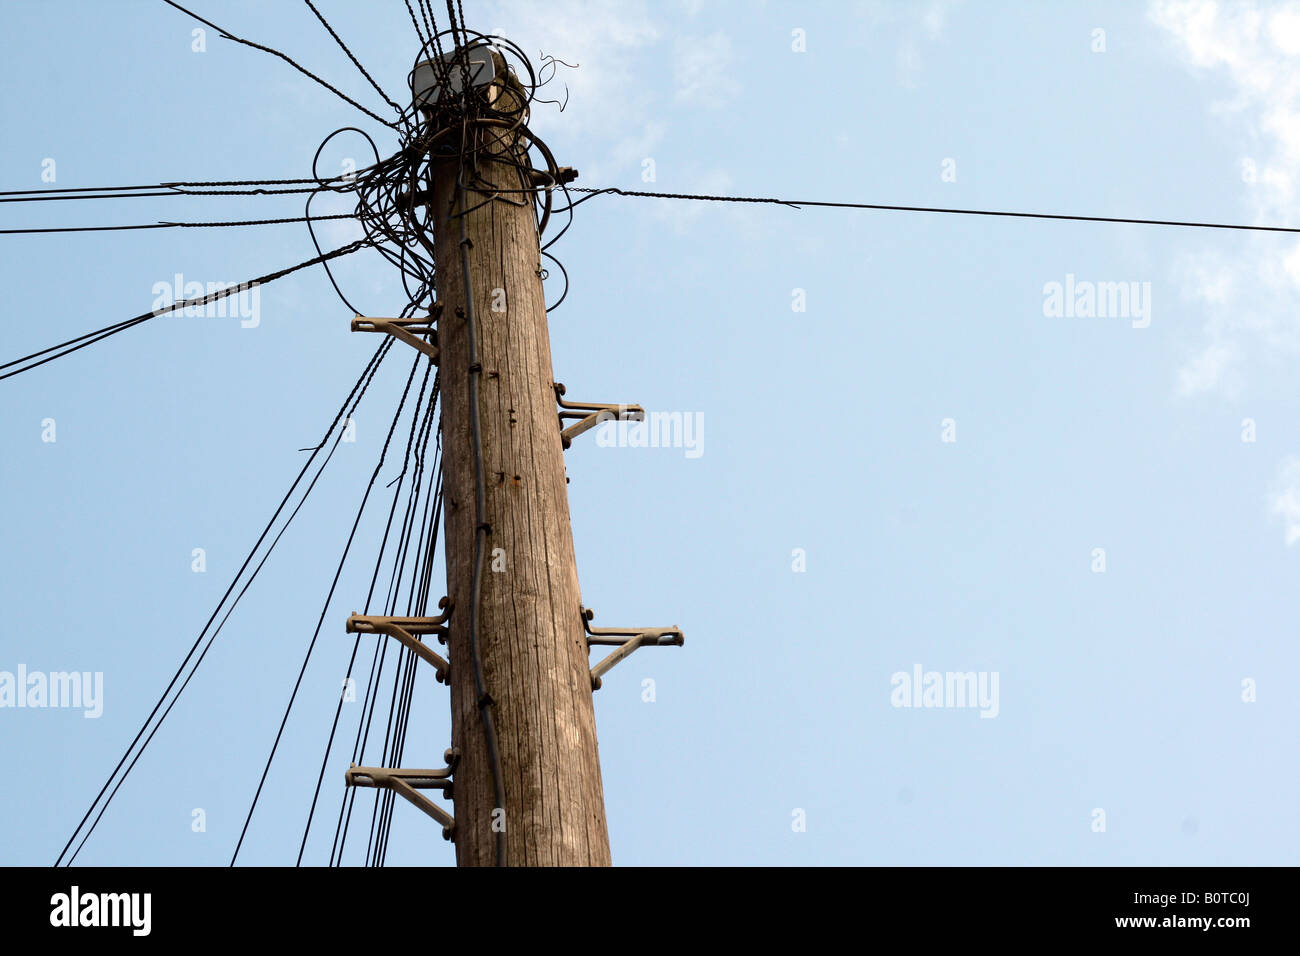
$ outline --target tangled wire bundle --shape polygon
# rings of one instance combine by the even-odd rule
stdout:
[[[399,269],[408,300],[403,317],[430,309],[434,300],[435,256],[431,237],[433,224],[433,185],[435,170],[457,163],[459,187],[479,198],[458,216],[491,202],[533,205],[539,238],[545,234],[555,210],[553,192],[563,189],[566,202],[558,211],[569,215],[562,229],[540,247],[542,254],[555,263],[565,278],[565,290],[550,311],[567,295],[567,272],[546,249],[562,236],[572,222],[572,204],[566,186],[577,174],[558,166],[549,147],[526,126],[534,104],[559,102],[540,99],[537,93],[553,79],[559,60],[545,56],[540,76],[518,45],[500,37],[459,28],[442,31],[423,43],[417,62],[430,62],[436,78],[436,98],[429,96],[402,109],[397,126],[402,147],[392,156],[381,160],[373,139],[358,127],[342,127],[325,138],[313,159],[312,176],[318,185],[307,199],[305,216],[316,247],[320,250],[312,224],[311,204],[320,192],[356,193],[355,215],[365,232],[365,241]],[[367,139],[376,162],[345,177],[321,178],[317,168],[322,152],[333,137],[353,131]],[[471,86],[472,54],[484,52],[493,57],[495,77],[491,83]],[[496,183],[486,180],[482,166],[490,159],[498,171],[502,163],[509,168],[510,182]],[[363,314],[350,304],[324,263],[334,289],[354,313]],[[455,50],[449,55],[443,53],[444,37]],[[414,68],[408,76],[408,88],[414,80]]]

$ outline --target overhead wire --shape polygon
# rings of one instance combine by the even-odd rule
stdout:
[[[293,266],[223,289],[216,290],[195,298],[180,300],[171,304],[57,344],[0,365],[0,371],[22,364],[22,367],[0,375],[0,381],[26,372],[165,314],[179,310],[202,306],[230,295],[243,292],[255,286],[261,286],[298,271],[353,252],[367,245],[367,240],[358,240]],[[33,363],[29,360],[47,356]]]
[[[429,380],[430,364],[426,368],[415,404],[403,459],[402,469],[390,485],[396,485],[393,500],[364,606],[366,614],[370,612],[387,545],[392,534],[393,522],[405,479],[411,468],[413,450],[417,448],[417,441],[427,442],[428,424],[432,421],[438,396],[438,379],[436,375],[428,406],[424,402],[424,396]],[[373,716],[378,684],[382,674],[388,643],[384,641],[377,641],[373,652],[363,700],[351,759],[354,764],[361,760]],[[331,866],[341,863],[356,795],[356,788],[346,788],[343,794],[329,860]],[[412,507],[409,502],[396,542],[393,577],[388,586],[388,595],[383,604],[386,614],[392,613],[399,559],[405,552],[405,542]],[[355,640],[348,672],[350,679],[360,638],[359,634]],[[321,772],[322,776],[332,741],[327,746]],[[418,470],[412,485],[418,484]],[[336,707],[336,717],[341,705],[341,701]],[[422,406],[425,410],[422,419],[420,413]]]
[[[350,553],[375,481],[385,461],[389,444],[386,440],[379,460],[366,487],[345,544],[307,649],[252,800],[231,859],[231,867],[235,864],[259,800],[309,664],[348,557]],[[388,434],[390,440],[401,414],[406,392],[395,413]],[[414,363],[407,383],[408,389],[415,370]],[[391,346],[394,340],[387,336],[384,344]],[[417,361],[424,356],[417,352]]]
[[[314,463],[321,448],[335,430],[347,409],[391,343],[386,341],[378,347],[332,421],[321,442],[307,459],[250,550],[227,589],[128,747],[93,800],[54,863],[58,867],[98,806],[99,811],[80,843],[76,853],[83,847],[122,784],[183,692],[222,627],[213,632],[206,646],[156,725],[154,720],[223,608],[227,603],[299,485]],[[228,610],[222,626],[253,582],[301,507],[315,483],[314,478],[299,503],[273,540],[254,571]],[[137,747],[152,725],[153,729],[137,752]],[[118,777],[129,758],[130,766]],[[104,800],[111,786],[113,792]],[[322,463],[317,479],[325,467]]]
[[[407,615],[421,617],[427,614],[432,576],[431,572],[438,538],[438,524],[442,509],[442,474],[435,455],[433,467],[428,472],[433,475],[431,493],[424,496],[423,511],[419,531],[412,539],[415,543],[413,564],[406,608]],[[419,658],[407,647],[399,651],[399,664],[395,675],[394,694],[390,702],[382,756],[383,766],[401,766]],[[392,824],[396,794],[387,789],[376,803],[379,810],[377,823],[372,815],[371,846],[368,854],[371,866],[383,866]],[[417,464],[417,476],[424,472],[430,429],[426,430]],[[421,483],[418,476],[414,485]]]
[[[311,0],[305,0],[307,5],[320,21],[336,42],[365,78],[382,98],[384,98],[393,109],[400,114],[401,108],[379,85],[360,62]]]
[[[430,472],[433,476],[430,496],[423,494],[428,442],[434,431],[434,393],[421,425],[421,436],[414,449],[415,461],[410,489],[386,606],[386,614],[395,614],[400,603],[401,584],[409,560],[414,568],[418,568],[420,549],[424,538],[423,529],[416,535],[416,521],[421,503],[441,494],[441,473],[436,467]],[[409,648],[397,648],[393,690],[389,700],[381,749],[380,761],[384,766],[396,765],[393,748],[395,719],[401,707],[400,687],[413,662]],[[373,804],[365,857],[367,865],[379,866],[377,838],[382,839],[383,820],[391,818],[394,793],[389,790],[378,793]],[[362,741],[362,753],[365,748],[379,695],[378,690],[383,660],[375,681],[376,692],[371,697],[365,737]],[[414,614],[414,604],[409,596],[405,609],[408,615]]]
[[[322,153],[328,144],[334,137],[346,132],[355,132],[365,138],[375,156],[376,164],[380,163],[378,150],[374,141],[366,132],[355,127],[342,127],[329,134],[320,144],[313,158],[311,170],[314,176],[318,176],[317,167]],[[320,252],[320,246],[312,223],[311,204],[321,190],[327,188],[328,180],[321,179],[322,186],[312,192],[305,201],[304,217],[313,246]],[[327,263],[322,265],[331,284],[341,301],[356,315],[363,314],[344,296]],[[342,218],[356,218],[355,212]],[[323,219],[336,218],[330,216],[320,216],[315,218]]]
[[[67,865],[71,866],[91,835],[113,799],[136,765],[198,670],[212,646],[237,606],[267,562],[271,554],[302,508],[338,447],[344,433],[340,430],[338,437],[297,504],[227,611],[221,622],[209,637],[195,663],[131,761],[117,781],[77,848],[69,859]],[[380,361],[391,343],[383,343],[380,347]]]
[[[179,187],[169,187],[161,191],[106,191],[80,190],[66,194],[10,195],[0,198],[0,203],[20,203],[104,199],[119,199],[198,196],[263,196],[311,193],[320,186],[279,189],[194,189]]]
[[[172,222],[164,221],[155,223],[102,226],[58,227],[0,229],[0,234],[33,234],[123,231],[177,228],[205,228],[250,226],[297,223],[308,222],[308,217],[288,217],[267,219],[205,222]],[[353,214],[333,214],[314,217],[319,220],[353,219]]]
[[[179,300],[166,307],[158,307],[151,311],[57,344],[0,365],[0,371],[19,365],[24,366],[0,375],[2,380],[24,373],[162,315],[179,310],[202,306],[230,295],[243,292],[255,286],[261,286],[298,271],[353,252],[367,245],[367,240],[358,240],[290,267],[194,298]],[[29,360],[47,356],[34,363]]]
[[[1300,233],[1300,227],[1290,227],[1144,218],[1097,216],[942,207],[783,199],[775,198],[638,191],[611,187],[567,187],[570,191],[590,194],[572,203],[570,209],[600,195],[611,194],[619,196],[728,203],[773,204],[794,208],[817,207],[888,211],[899,211],[978,216],[1146,225],[1285,233]]]
[[[396,614],[400,592],[400,582],[410,554],[411,533],[422,488],[426,451],[433,428],[439,390],[437,377],[422,417],[412,419],[412,432],[408,442],[407,462],[398,478],[394,504],[401,493],[401,481],[409,466],[412,476],[404,515],[395,543],[392,572],[383,606],[385,616]],[[387,659],[388,641],[377,643],[366,687],[366,693],[353,750],[353,763],[360,762],[367,747],[380,696],[380,687]],[[331,853],[331,864],[342,863],[357,793],[356,788],[349,788],[345,794],[335,835],[335,848]],[[365,862],[372,862],[374,822],[365,852]],[[383,801],[383,795],[376,793],[375,810]],[[440,493],[440,485],[435,487],[435,493]],[[440,475],[440,469],[434,468],[435,474]],[[387,734],[384,749],[387,754]]]
[[[351,98],[326,81],[300,65],[286,54],[267,46],[250,41],[234,35],[213,23],[201,17],[172,0],[162,0],[169,5],[217,31],[221,37],[273,55],[283,60],[298,71],[333,93],[338,97],[382,124],[397,129],[397,124],[383,118]]]
[[[295,865],[301,865],[328,763],[341,717],[347,689],[352,681],[352,673],[360,645],[361,635],[357,634],[354,638],[352,650],[343,681],[344,692],[340,693],[323,756]],[[388,432],[380,457],[380,463],[371,479],[372,485],[386,459],[391,441],[402,410],[406,404],[412,382],[422,356],[417,352],[398,404],[398,411]],[[378,553],[374,573],[371,579],[370,592],[363,607],[368,607],[377,579],[394,514],[396,501],[395,497]],[[426,363],[424,380],[413,413],[413,419],[418,416],[419,407],[432,363]],[[403,462],[403,474],[407,467]]]

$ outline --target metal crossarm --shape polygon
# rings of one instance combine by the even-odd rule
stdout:
[[[446,797],[450,797],[453,784],[453,774],[458,754],[453,750],[448,750],[445,755],[449,766],[439,769],[408,769],[352,766],[345,773],[345,786],[393,790],[441,824],[444,840],[454,840],[454,818],[420,791],[430,789],[441,789]]]
[[[351,321],[351,330],[355,332],[379,332],[389,334],[429,356],[432,364],[437,365],[439,361],[439,350],[436,344],[437,340],[436,329],[433,323],[441,314],[441,304],[435,303],[428,318],[369,318],[358,315]],[[430,335],[432,342],[419,338],[418,335]]]
[[[444,597],[438,606],[447,608],[443,615],[436,617],[415,617],[369,616],[353,613],[347,620],[346,633],[372,633],[383,634],[394,638],[435,668],[436,681],[449,684],[450,664],[420,639],[418,635],[437,634],[441,643],[445,643],[449,632],[445,624],[451,613],[448,599]]]
[[[633,404],[613,404],[566,402],[563,398],[566,392],[565,387],[562,383],[553,383],[557,402],[561,409],[559,415],[562,444],[565,449],[569,448],[573,438],[591,429],[601,422],[613,420],[626,421],[644,421],[645,413],[641,406]],[[576,424],[564,428],[565,419],[576,420]]]
[[[594,611],[586,608],[580,608],[588,646],[616,646],[615,650],[590,669],[593,691],[601,688],[603,675],[639,648],[645,646],[683,646],[685,637],[679,627],[653,628],[594,628],[589,623],[594,617]]]

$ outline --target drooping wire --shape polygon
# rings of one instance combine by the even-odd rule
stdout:
[[[124,772],[118,779],[81,842],[68,861],[69,867],[73,863],[119,790],[168,716],[198,670],[217,637],[269,558],[274,549],[305,503],[338,447],[343,435],[341,429],[335,442],[289,517],[227,611],[221,622],[211,635],[193,666]],[[370,368],[371,376],[378,363]],[[391,343],[380,345],[382,350]],[[360,394],[355,401],[360,402]],[[381,353],[379,361],[384,357]]]
[[[410,0],[404,0],[405,5],[409,15],[416,34],[417,39],[420,41],[422,54],[427,49],[429,41],[426,37],[425,31],[421,29],[421,24],[417,19],[414,9],[411,7]],[[424,8],[422,4],[420,8],[422,18],[424,15]],[[428,26],[426,17],[426,27]]]
[[[408,615],[423,616],[427,613],[442,498],[442,476],[436,458],[431,473],[434,477],[433,493],[426,497],[419,531],[414,538],[416,559],[412,569],[411,583],[406,604]],[[401,766],[418,664],[418,659],[410,649],[403,648],[395,681],[393,698],[390,703],[382,758],[384,766]],[[396,794],[386,789],[375,804],[379,810],[377,826],[373,815],[369,853],[370,865],[382,866],[385,858],[388,838],[391,828]],[[423,472],[429,434],[427,431],[417,470]]]
[[[385,341],[375,352],[339,409],[321,441],[306,461],[259,536],[214,610],[137,733],[77,825],[55,862],[55,867],[60,864],[98,806],[99,810],[77,849],[77,854],[93,832],[116,793],[179,698],[229,616],[253,582],[301,507],[324,468],[323,464],[300,501],[276,536],[228,610],[225,618],[213,633],[193,667],[155,725],[154,720],[192,658],[269,534],[328,439],[384,354],[385,348],[391,342]],[[136,751],[147,730],[148,736]],[[121,773],[129,758],[131,764]],[[113,792],[104,799],[111,786]]]
[[[255,196],[300,194],[313,191],[311,187],[303,187],[280,189],[246,189],[196,190],[173,187],[162,191],[145,192],[124,190],[95,192],[89,190],[66,194],[30,195],[11,195],[0,199],[0,203],[23,203],[80,200],[202,196]]]
[[[374,141],[366,132],[355,127],[343,127],[329,134],[320,144],[313,158],[312,165],[313,176],[318,176],[317,167],[321,156],[327,144],[336,136],[346,132],[356,132],[365,138],[375,157],[376,165],[380,164],[377,146]],[[307,198],[304,209],[304,216],[313,245],[319,253],[320,247],[312,222],[311,204],[320,190],[330,188],[327,180],[321,180],[322,185]],[[343,294],[338,285],[327,263],[322,265],[333,288],[340,299],[355,315],[363,314],[353,306]],[[315,217],[323,219],[334,218],[329,216]],[[345,218],[355,218],[355,212]]]
[[[353,544],[376,478],[384,463],[388,445],[386,440],[380,460],[367,484],[319,616],[318,621],[309,643],[269,754],[251,803],[229,865],[234,866],[243,843],[300,688],[342,573]],[[388,433],[390,439],[403,410],[399,404]],[[387,336],[384,345],[391,346],[394,340]],[[421,353],[417,353],[417,358],[422,357]]]
[[[424,404],[424,395],[429,379],[427,367],[414,408],[418,414],[413,414],[401,471],[391,484],[396,485],[392,505],[364,607],[369,614],[384,556],[384,551],[392,531],[393,521],[406,477],[411,468],[413,449],[425,447],[436,407],[439,390],[439,379],[435,376],[432,393],[422,419],[418,412]],[[377,641],[372,657],[365,695],[360,708],[361,713],[351,759],[354,764],[360,760],[367,740],[377,698],[377,690],[386,657],[387,641]],[[330,866],[341,864],[356,794],[356,788],[346,788],[343,795],[330,856]],[[392,614],[395,606],[395,585],[401,557],[405,554],[414,498],[408,504],[398,535],[393,562],[393,578],[388,585],[388,595],[383,604],[385,614]],[[415,459],[416,467],[412,483],[412,496],[419,485],[423,456],[417,452]]]
[[[0,381],[15,376],[70,354],[156,317],[184,308],[196,307],[208,304],[226,296],[243,292],[254,286],[259,286],[313,265],[349,254],[367,245],[367,240],[362,239],[293,266],[223,289],[214,291],[197,298],[180,300],[169,306],[160,308],[46,348],[0,365],[0,371],[19,365],[23,366],[0,376]],[[38,357],[40,361],[31,362]]]
[[[105,226],[55,227],[5,229],[0,229],[0,234],[16,235],[21,234],[75,233],[143,230],[177,228],[204,228],[250,226],[297,223],[308,222],[306,217],[288,217],[271,219],[204,222],[175,222],[163,221],[155,223]],[[314,217],[318,219],[351,219],[355,217],[351,214],[334,214]]]
[[[819,207],[887,211],[919,212],[977,216],[1147,225],[1286,233],[1300,233],[1300,227],[1288,227],[1142,218],[1075,215],[957,208],[822,201],[792,200],[772,198],[649,192],[608,187],[602,188],[569,187],[572,191],[590,194],[572,203],[569,208],[573,208],[596,196],[609,194],[630,197],[733,203],[782,205],[797,209],[804,207]]]
[[[206,181],[173,181],[147,185],[63,188],[49,187],[41,189],[0,191],[0,197],[13,197],[34,196],[37,200],[67,198],[60,194],[98,193],[131,195],[141,190],[173,190],[177,194],[184,194],[185,189],[201,189],[207,187],[236,187],[245,186],[260,187],[264,186],[318,184],[314,179],[298,178],[288,179]],[[255,188],[247,190],[230,190],[217,193],[194,193],[221,195],[233,194],[244,195],[272,194],[280,191]],[[343,177],[335,177],[336,181],[343,181]],[[110,198],[106,196],[93,198]],[[299,190],[284,190],[288,192]]]
[[[342,713],[345,693],[341,692],[336,707],[315,787],[295,865],[301,865],[329,759]],[[380,458],[380,462],[371,478],[372,486],[386,458],[401,411],[405,407],[414,375],[420,363],[421,355],[417,352],[398,404],[398,411],[386,437]],[[385,548],[391,528],[396,501],[395,497],[378,553],[374,573],[371,580],[370,591],[364,606],[368,607],[376,584]],[[352,674],[360,644],[361,634],[354,637],[353,646],[343,682],[345,692],[352,679]],[[419,404],[424,392],[424,384],[422,384],[413,415],[418,416]],[[432,364],[426,362],[424,382],[426,383]],[[403,475],[406,467],[404,461]]]
[[[392,108],[400,114],[401,108],[379,85],[362,65],[311,0],[305,0],[307,5],[360,72],[371,85],[389,104]]]
[[[384,119],[351,98],[326,81],[300,65],[286,55],[277,50],[236,36],[207,20],[188,10],[173,0],[162,0],[169,5],[217,31],[221,37],[273,55],[283,60],[306,76],[333,93],[338,97],[382,124],[397,129],[397,124]]]
[[[426,501],[441,494],[440,471],[435,467],[431,473],[436,475],[432,495],[423,496],[428,444],[433,431],[434,418],[432,401],[421,425],[421,436],[416,446],[413,476],[386,605],[388,614],[395,614],[400,600],[401,583],[409,560],[415,568],[424,538],[424,528],[416,535],[416,521],[422,499]],[[403,673],[408,672],[413,662],[409,649],[401,648],[397,652],[393,692],[388,705],[380,761],[385,765],[393,764],[394,719],[401,706],[399,694]],[[389,789],[377,793],[373,805],[365,858],[367,865],[378,865],[377,846],[377,820],[390,815],[394,795]],[[364,752],[379,695],[378,691],[383,661],[381,657],[381,672],[375,676],[375,693],[371,695],[365,735],[361,744]],[[408,597],[405,610],[408,615],[415,613],[413,601]],[[412,561],[412,546],[417,557]]]

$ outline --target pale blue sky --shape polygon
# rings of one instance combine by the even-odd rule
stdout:
[[[603,197],[588,202],[556,248],[573,285],[551,321],[556,376],[574,397],[703,414],[704,450],[599,447],[586,435],[566,455],[582,597],[603,624],[681,625],[686,647],[639,651],[607,677],[596,704],[613,857],[620,864],[1297,864],[1297,620],[1300,561],[1300,399],[1294,387],[1300,245],[1281,235],[837,210],[723,206]],[[1300,11],[1293,5],[1090,3],[464,3],[470,25],[575,63],[566,112],[543,107],[533,126],[586,186],[1291,225],[1300,159]],[[1,671],[103,671],[104,713],[0,708],[0,863],[51,863],[174,669],[377,342],[347,331],[350,315],[316,268],[261,289],[261,323],[165,317],[0,385]],[[55,159],[58,187],[307,176],[318,143],[337,126],[361,125],[390,153],[393,135],[275,59],[209,35],[205,53],[191,51],[192,21],[158,1],[1,4],[0,189],[41,189],[42,160]],[[225,864],[231,851],[409,363],[400,354],[381,373],[325,476],[77,861],[89,864]],[[1,361],[150,309],[157,281],[239,281],[312,256],[305,228],[0,236],[5,301]],[[341,582],[240,862],[293,863],[350,643],[342,622],[362,602],[382,519],[376,506]],[[383,105],[303,4],[194,1],[195,10],[242,36],[283,50],[376,110]],[[297,197],[4,204],[1,227],[300,216]],[[389,93],[398,97],[418,46],[401,0],[361,3],[317,4]],[[999,713],[891,707],[891,676],[914,667],[999,674]],[[1151,323],[1044,316],[1044,285],[1078,281],[1151,283]],[[370,253],[337,266],[343,290],[369,315],[391,315],[404,304],[393,269]],[[420,681],[406,762],[434,766],[450,741],[445,688]],[[434,825],[399,800],[389,864],[453,862]],[[324,862],[348,754],[336,748],[306,862]],[[369,160],[360,138],[336,138],[321,169]],[[207,573],[191,573],[194,547],[207,550]],[[206,810],[207,832],[191,832],[192,809]]]

